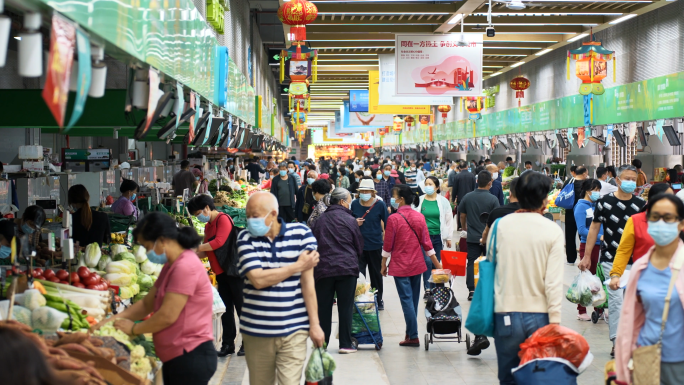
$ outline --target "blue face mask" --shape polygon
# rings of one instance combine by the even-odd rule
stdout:
[[[195,177],[196,181],[199,181],[201,179],[199,178],[201,177],[197,176]]]
[[[135,199],[137,196],[138,195],[134,193],[129,199],[131,201],[135,200]]]
[[[591,192],[590,197],[591,201],[595,202],[599,199],[600,195],[600,193],[595,191],[593,192]]]
[[[9,258],[11,255],[11,247],[2,245],[1,247],[0,245],[0,259]]]
[[[356,180],[355,181],[358,183],[360,180],[358,177],[354,179]]]
[[[147,257],[151,262],[159,264],[165,264],[167,261],[167,257],[165,252],[161,253],[163,254],[158,254],[154,251],[154,247],[149,251],[147,253]],[[156,246],[156,241],[155,243],[155,248]]]
[[[22,227],[22,232],[25,234],[33,234],[35,231],[35,229],[34,229],[28,225],[27,224],[23,224]]]
[[[313,178],[307,178],[307,183],[310,185],[312,185],[315,181],[317,179]]]
[[[389,177],[391,175],[391,171],[384,171],[384,173],[383,171],[384,175]]]
[[[265,217],[263,218],[247,218],[246,223],[247,221],[247,228],[251,235],[258,237],[263,236],[267,234],[271,227],[271,226],[265,224]]]
[[[295,169],[291,168],[287,170],[289,171],[288,172],[291,174],[295,172]]]
[[[287,170],[280,170],[279,172],[280,176],[286,176],[287,174]]]
[[[209,222],[211,217],[205,215],[200,212],[201,213],[197,215],[197,219],[201,222],[203,223],[207,223]]]
[[[428,195],[432,195],[435,191],[435,187],[431,186],[425,186],[425,193]]]
[[[393,208],[398,209],[399,205],[398,204],[395,200],[395,198],[391,198],[391,199],[390,203]]]
[[[377,172],[376,177],[379,181],[381,179],[381,175],[382,174],[378,173]]]
[[[367,201],[371,199],[372,195],[371,193],[360,193],[359,196],[362,201]]]
[[[620,187],[625,193],[632,193],[636,188],[636,182],[634,181],[622,181]]]
[[[669,223],[665,223],[662,219],[656,222],[648,222],[648,233],[653,239],[655,243],[660,246],[666,246],[672,243],[676,239],[678,238],[680,232],[678,226],[679,222]]]

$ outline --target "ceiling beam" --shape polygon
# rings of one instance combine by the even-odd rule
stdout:
[[[450,3],[430,4],[431,3],[412,4],[392,3],[394,4],[382,3],[374,3],[363,1],[358,2],[338,3],[317,2],[316,5],[319,14],[331,13],[340,14],[358,13],[363,14],[375,13],[386,14],[408,14],[412,13],[419,14],[452,13],[458,9],[459,5],[454,3]]]
[[[420,33],[432,33],[434,29],[435,25],[409,25],[405,24],[393,25],[319,25],[313,24],[306,27],[308,36],[308,32],[349,33]]]
[[[395,40],[395,33],[374,33],[360,32],[356,33],[322,32],[312,32],[307,29],[307,42],[314,42],[321,40],[345,41],[362,40]],[[536,34],[521,34],[499,33],[493,37],[483,36],[485,43],[522,42],[558,42],[564,40],[563,35],[557,34],[540,35]]]
[[[550,24],[558,24],[562,25],[567,24],[601,24],[607,21],[610,16],[594,15],[585,15],[581,16],[568,15],[564,16],[492,16],[492,22],[494,25],[502,23],[517,23]],[[469,23],[477,23],[483,25],[487,25],[487,20],[486,16],[467,16],[465,20],[466,25]]]
[[[376,25],[399,24],[422,25],[440,25],[440,20],[445,18],[444,16],[436,15],[436,17],[431,20],[412,20],[408,21],[390,20],[389,17],[381,19],[380,18],[371,20],[367,19],[362,20],[360,19],[351,20],[347,19],[343,20],[338,19],[332,20],[323,20],[318,18],[312,23],[307,25],[307,33],[309,26],[322,24],[326,25],[333,24],[337,25],[342,24]]]
[[[463,3],[453,12],[451,16],[445,20],[443,22],[439,27],[435,29],[434,33],[446,33],[459,24],[449,24],[449,20],[453,17],[459,14],[467,15],[472,13],[478,9],[484,2],[483,0],[468,0]]]

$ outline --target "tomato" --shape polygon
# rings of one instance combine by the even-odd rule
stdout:
[[[73,283],[72,286],[80,288],[85,288],[87,287],[83,284],[79,282],[75,282],[77,283]]]
[[[59,283],[67,285],[68,285],[70,284],[66,281],[59,281]]]
[[[42,276],[43,274],[44,273],[42,268],[34,268],[33,271],[33,276]]]
[[[79,275],[75,272],[74,272],[70,273],[70,275],[72,284],[74,283],[78,283],[80,282],[80,278]]]
[[[98,290],[97,286],[99,285],[86,285],[86,288],[92,290]]]
[[[45,278],[41,275],[35,275],[34,273],[33,278],[35,279],[44,280]]]
[[[89,277],[92,274],[88,268],[89,267],[83,266],[82,266],[78,268],[77,272],[79,277],[82,279]]]
[[[53,277],[48,278],[47,280],[48,280],[55,283],[59,283],[61,281],[58,278],[53,276]]]
[[[92,273],[92,275],[91,276],[95,278],[98,282],[101,282],[102,278],[101,277],[98,273]]]
[[[101,282],[97,279],[92,275],[83,279],[83,283],[88,286],[96,285],[100,283]]]
[[[47,279],[49,280],[50,278],[55,277],[55,272],[51,269],[46,269],[44,272],[43,276]]]
[[[67,281],[69,276],[69,275],[68,271],[65,270],[61,270],[57,272],[55,276],[61,280],[62,281]]]

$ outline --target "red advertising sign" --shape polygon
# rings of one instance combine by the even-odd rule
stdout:
[[[45,85],[42,96],[48,106],[60,128],[64,126],[65,113],[69,92],[69,86],[76,40],[75,29],[74,25],[65,19],[55,14],[52,19],[52,25],[49,57]]]

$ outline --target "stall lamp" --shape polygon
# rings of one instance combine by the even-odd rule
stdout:
[[[7,52],[8,48],[9,39],[11,28],[11,20],[8,16],[4,15],[0,15],[0,67],[4,67],[6,63]],[[0,13],[4,12],[4,0],[0,0]]]
[[[42,35],[39,30],[41,25],[41,14],[36,12],[24,14],[24,28],[19,35],[18,54],[18,67],[19,75],[25,77],[40,77],[43,73],[43,62],[42,58],[43,54],[42,39]]]
[[[90,97],[97,98],[103,97],[105,92],[107,68],[103,62],[104,58],[104,47],[96,45],[91,45],[92,69],[91,71],[92,75],[91,85],[88,93]],[[75,73],[79,71],[71,71]]]
[[[145,68],[140,70],[136,70],[135,75],[135,79],[133,83],[132,100],[132,105],[137,108],[142,110],[147,109],[149,101],[149,96],[150,88],[148,84],[148,78],[149,72]]]

